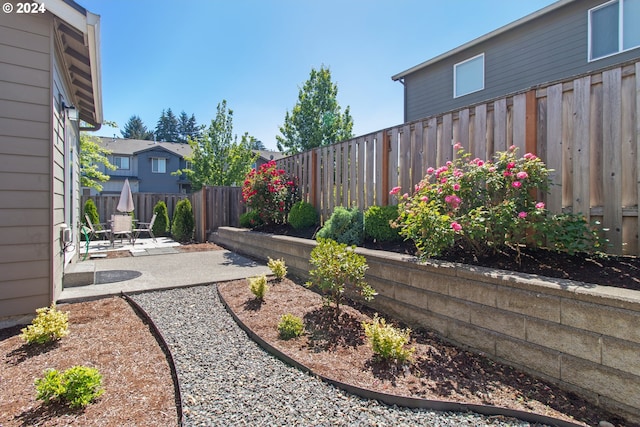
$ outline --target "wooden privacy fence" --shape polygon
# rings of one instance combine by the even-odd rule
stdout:
[[[221,226],[239,226],[239,216],[246,211],[242,198],[242,189],[238,187],[207,186],[192,194],[148,193],[132,193],[135,208],[134,217],[143,222],[149,222],[153,214],[153,208],[158,201],[164,201],[167,206],[169,220],[172,221],[177,202],[186,198],[190,200],[194,214],[195,224],[194,236],[197,241],[202,242],[206,241],[210,233]],[[106,195],[102,196],[82,196],[82,207],[89,198],[93,199],[96,205],[101,222],[106,222],[112,215],[117,213],[116,207],[119,199],[119,195]]]
[[[191,197],[186,194],[162,193],[132,193],[134,205],[134,217],[142,222],[149,222],[153,215],[153,209],[156,203],[163,200],[167,206],[168,214],[170,221],[173,216],[176,205],[180,200]],[[82,206],[84,209],[84,205],[88,199],[92,199],[96,205],[99,217],[101,222],[107,222],[113,214],[119,213],[116,208],[119,200],[120,194],[115,195],[87,196],[82,196]]]
[[[195,218],[195,237],[199,242],[203,242],[207,240],[210,233],[222,226],[239,226],[239,218],[242,213],[246,212],[246,205],[242,202],[242,187],[212,186],[207,186],[196,192],[190,196]]]
[[[458,142],[474,157],[486,159],[512,145],[518,147],[520,155],[530,152],[536,154],[552,169],[550,193],[543,197],[550,211],[581,213],[590,221],[600,221],[609,244],[609,253],[640,254],[638,202],[640,195],[640,113],[640,62],[634,62],[560,82],[540,86],[530,90],[408,123],[278,160],[279,166],[298,178],[302,199],[316,206],[324,221],[336,206],[357,206],[362,209],[389,203],[389,190],[397,185],[410,194],[429,166],[438,167],[454,157],[453,144]]]

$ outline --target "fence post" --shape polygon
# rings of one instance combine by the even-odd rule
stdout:
[[[309,202],[313,204],[316,209],[319,210],[318,195],[318,190],[317,186],[318,182],[316,171],[317,173],[317,153],[314,148],[311,153],[311,165],[310,172],[307,166],[307,178],[309,178],[309,172],[310,174],[310,193]]]
[[[382,152],[382,180],[381,184],[382,192],[382,196],[381,205],[385,206],[389,204],[389,153],[391,149],[390,144],[390,140],[388,130],[383,131]]]
[[[526,103],[525,124],[525,151],[537,155],[537,110],[536,89],[527,91],[525,105]]]

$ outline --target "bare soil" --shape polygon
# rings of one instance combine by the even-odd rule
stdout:
[[[399,364],[377,360],[368,344],[361,325],[363,321],[370,321],[374,314],[371,310],[354,303],[341,307],[337,321],[334,308],[324,306],[320,295],[289,279],[279,281],[273,279],[268,282],[270,287],[263,301],[255,300],[246,280],[233,281],[218,285],[221,294],[232,310],[250,329],[270,344],[322,376],[377,391],[396,395],[450,401],[493,405],[536,413],[593,426],[604,420],[619,426],[626,425],[622,419],[600,410],[578,396],[492,360],[458,348],[445,342],[435,334],[424,330],[412,331],[410,346],[416,349],[410,364]],[[288,312],[303,319],[306,331],[302,337],[285,341],[279,338],[277,328],[280,317]]]
[[[21,327],[0,329],[0,426],[6,427],[19,426],[147,426],[151,427],[177,425],[178,420],[173,383],[167,359],[148,327],[136,314],[127,302],[118,296],[96,301],[59,305],[58,308],[69,313],[69,335],[54,343],[42,346],[25,344],[19,336]],[[36,394],[34,382],[47,369],[65,370],[76,365],[83,365],[97,368],[103,377],[104,394],[84,409],[73,410],[62,404],[47,405],[35,399]]]

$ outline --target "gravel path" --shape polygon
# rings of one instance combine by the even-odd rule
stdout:
[[[378,402],[351,395],[291,367],[264,351],[241,330],[226,311],[219,299],[215,285],[211,285],[139,294],[132,297],[151,317],[161,331],[170,348],[176,364],[182,395],[185,426],[488,426],[530,426],[529,423],[501,417],[487,417],[471,413],[454,413],[391,407]]]

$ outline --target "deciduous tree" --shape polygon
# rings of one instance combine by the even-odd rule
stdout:
[[[99,167],[102,163],[106,169],[114,170],[117,168],[110,163],[107,156],[112,152],[100,146],[97,138],[83,132],[80,135],[80,166],[81,186],[92,188],[99,192],[102,191],[102,187],[101,182],[105,182],[109,180],[109,176],[101,171]]]
[[[206,131],[197,139],[189,141],[192,151],[192,155],[186,159],[190,162],[190,168],[179,170],[173,173],[177,175],[184,173],[191,181],[193,190],[197,190],[206,185],[237,185],[243,182],[245,176],[250,170],[257,156],[251,151],[250,144],[251,137],[246,132],[238,143],[237,135],[233,136],[232,110],[227,109],[227,103],[224,99],[217,107],[217,114]]]
[[[353,122],[348,105],[342,115],[337,99],[338,87],[331,80],[330,70],[322,66],[319,71],[312,68],[309,78],[299,92],[298,101],[291,112],[286,112],[284,123],[279,129],[282,135],[276,135],[278,150],[291,154],[330,144],[351,138],[352,134]]]

